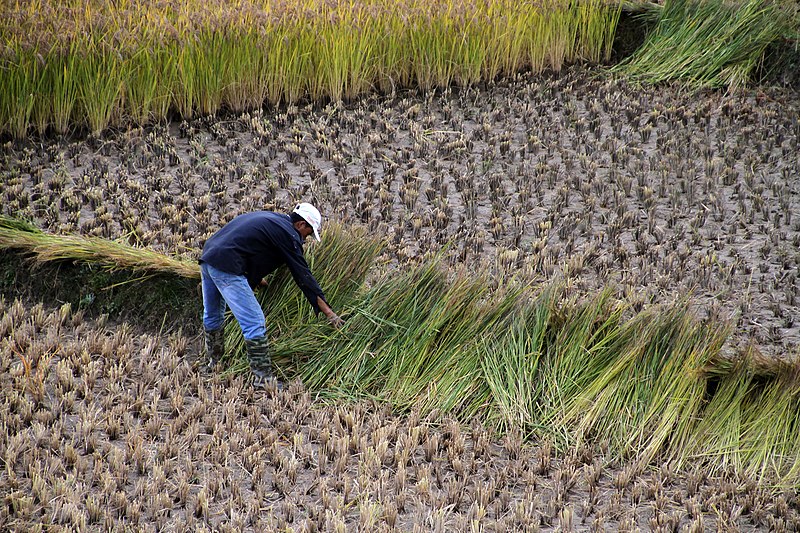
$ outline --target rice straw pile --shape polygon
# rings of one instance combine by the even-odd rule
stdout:
[[[285,270],[277,270],[259,296],[267,317],[275,364],[285,379],[299,378],[309,390],[341,399],[376,398],[401,411],[443,412],[465,421],[477,416],[498,429],[520,428],[527,435],[546,436],[562,447],[587,442],[604,445],[613,457],[644,464],[667,459],[678,464],[689,462],[719,473],[732,469],[763,481],[796,486],[800,481],[800,368],[796,363],[761,360],[754,351],[737,360],[724,359],[719,352],[728,332],[724,324],[699,322],[689,311],[685,301],[634,312],[606,291],[589,298],[573,296],[556,284],[536,287],[512,280],[490,292],[486,279],[447,270],[435,259],[418,266],[394,269],[368,282],[368,275],[383,246],[363,230],[346,231],[331,225],[322,243],[309,249],[308,258],[330,300],[348,321],[339,331],[314,318],[310,307]],[[196,265],[101,239],[46,235],[25,224],[4,217],[0,226],[0,248],[21,250],[43,261],[60,259],[99,262],[109,267],[165,271],[196,278]],[[227,364],[234,373],[247,367],[237,323],[231,318],[227,325]]]
[[[27,223],[0,214],[0,249],[14,249],[41,262],[64,260],[99,264],[110,269],[128,269],[134,271],[144,271],[176,274],[183,277],[200,279],[200,270],[196,261],[173,258],[150,250],[100,238],[75,235],[53,235],[45,233]]]

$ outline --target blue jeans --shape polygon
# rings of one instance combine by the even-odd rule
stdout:
[[[230,308],[241,328],[245,339],[252,340],[266,335],[265,318],[263,311],[247,281],[245,275],[235,275],[219,270],[204,262],[201,266],[201,275],[204,311],[203,316],[203,323],[206,330],[213,331],[223,327],[226,305]]]

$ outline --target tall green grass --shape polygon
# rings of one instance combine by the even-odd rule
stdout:
[[[630,57],[617,67],[621,72],[641,80],[655,83],[673,80],[682,80],[698,87],[740,87],[747,83],[751,74],[761,61],[768,46],[800,30],[800,18],[796,2],[777,0],[746,0],[739,2],[724,0],[666,0],[662,9],[657,10],[658,18],[655,26],[642,46]]]
[[[781,486],[800,487],[800,365],[758,358],[755,349],[737,359],[722,357],[721,348],[729,332],[724,324],[701,323],[689,310],[686,301],[634,313],[607,290],[589,298],[568,294],[561,285],[530,286],[511,280],[490,291],[488,280],[461,272],[448,272],[437,258],[415,267],[397,267],[384,272],[372,272],[383,245],[364,231],[329,226],[321,243],[309,247],[307,256],[331,303],[348,320],[339,331],[313,316],[312,309],[285,269],[275,272],[258,295],[265,312],[275,365],[285,380],[300,379],[313,393],[346,400],[369,397],[388,403],[399,411],[443,412],[466,421],[476,416],[499,430],[522,429],[525,434],[546,437],[563,446],[580,443],[606,448],[612,457],[645,465],[665,460],[704,466],[714,472],[736,473]],[[198,266],[100,239],[47,235],[26,224],[7,218],[0,219],[0,249],[36,253],[39,260],[80,260],[133,269],[166,270],[196,278]],[[239,326],[230,316],[226,325],[228,372],[239,372],[248,368]]]
[[[0,10],[0,130],[21,139],[32,129],[63,133],[73,127],[97,134],[109,125],[163,120],[171,109],[185,117],[211,114],[223,109],[237,111],[301,100],[350,99],[369,90],[389,90],[412,85],[428,89],[456,83],[468,84],[525,69],[560,69],[565,62],[607,59],[620,7],[605,0],[574,2],[563,0],[528,1],[492,0],[464,3],[447,0],[363,0],[355,1],[291,0],[279,3],[266,0],[243,0],[235,4],[189,0],[164,3],[100,0],[35,0],[25,3],[3,3]]]

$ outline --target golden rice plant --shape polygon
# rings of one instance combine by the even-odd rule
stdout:
[[[4,3],[0,9],[0,130],[22,139],[33,126],[40,132],[64,133],[70,128],[84,128],[96,135],[110,125],[163,120],[172,109],[184,117],[212,114],[223,109],[239,111],[301,100],[349,99],[375,88],[386,91],[413,85],[426,89],[457,83],[468,84],[525,69],[559,69],[566,62],[607,59],[620,7],[606,0],[523,2],[488,0],[466,4],[447,0],[340,1],[294,0],[279,3],[267,0],[244,0],[234,4],[193,0],[157,3],[134,0],[115,2],[108,0],[37,0],[27,3]]]

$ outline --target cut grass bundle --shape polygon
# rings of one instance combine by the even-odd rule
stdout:
[[[22,221],[0,215],[0,249],[14,249],[31,256],[37,261],[44,262],[63,260],[97,263],[112,269],[123,268],[138,271],[170,273],[189,278],[200,278],[199,265],[194,261],[173,258],[156,252],[100,238],[71,235],[55,235],[47,234]]]
[[[608,443],[610,450],[619,457],[637,457],[646,464],[668,445],[681,449],[691,442],[694,429],[693,425],[699,414],[706,388],[706,379],[702,371],[718,352],[725,337],[725,331],[700,325],[686,310],[685,304],[665,309],[652,309],[638,315],[622,326],[615,343],[609,346],[612,357],[605,369],[584,386],[565,412],[562,423],[576,427],[578,438]]]
[[[486,282],[464,275],[448,276],[436,260],[420,268],[385,276],[359,298],[344,328],[337,332],[299,330],[293,339],[277,341],[276,354],[301,348],[305,355],[300,362],[300,376],[309,387],[349,391],[348,396],[361,395],[380,398],[403,410],[419,409],[423,412],[438,410],[467,417],[485,411],[491,392],[483,378],[483,361],[487,340],[501,336],[519,303],[520,289],[507,289],[495,295],[488,295]]]
[[[481,339],[485,355],[481,362],[486,382],[493,404],[493,423],[501,428],[519,427],[528,430],[537,429],[542,421],[541,407],[543,388],[540,371],[545,345],[545,337],[551,324],[551,316],[554,311],[556,290],[552,287],[545,290],[527,306],[522,307],[518,312],[508,320],[508,325],[495,335]]]
[[[800,438],[797,433],[799,428],[800,390],[798,383],[798,364],[767,360],[752,353],[738,361],[717,361],[712,371],[715,390],[699,418],[693,441],[676,450],[682,460],[706,463],[711,472],[740,472],[760,481],[777,481],[786,484],[796,484],[800,478]]]
[[[621,72],[644,81],[656,83],[672,80],[684,80],[697,87],[740,87],[748,81],[750,75],[761,60],[767,47],[787,35],[794,25],[795,33],[800,25],[800,18],[792,9],[790,3],[776,0],[750,0],[741,3],[724,0],[667,0],[659,13],[657,24],[643,45],[629,58],[617,67]]]
[[[621,317],[625,307],[613,300],[611,291],[606,290],[585,301],[571,301],[562,299],[559,308],[554,310],[545,340],[544,359],[541,364],[542,397],[540,401],[541,417],[550,425],[558,428],[557,420],[568,407],[583,391],[593,381],[604,374],[619,354],[620,349],[631,341],[629,331],[621,327]]]

